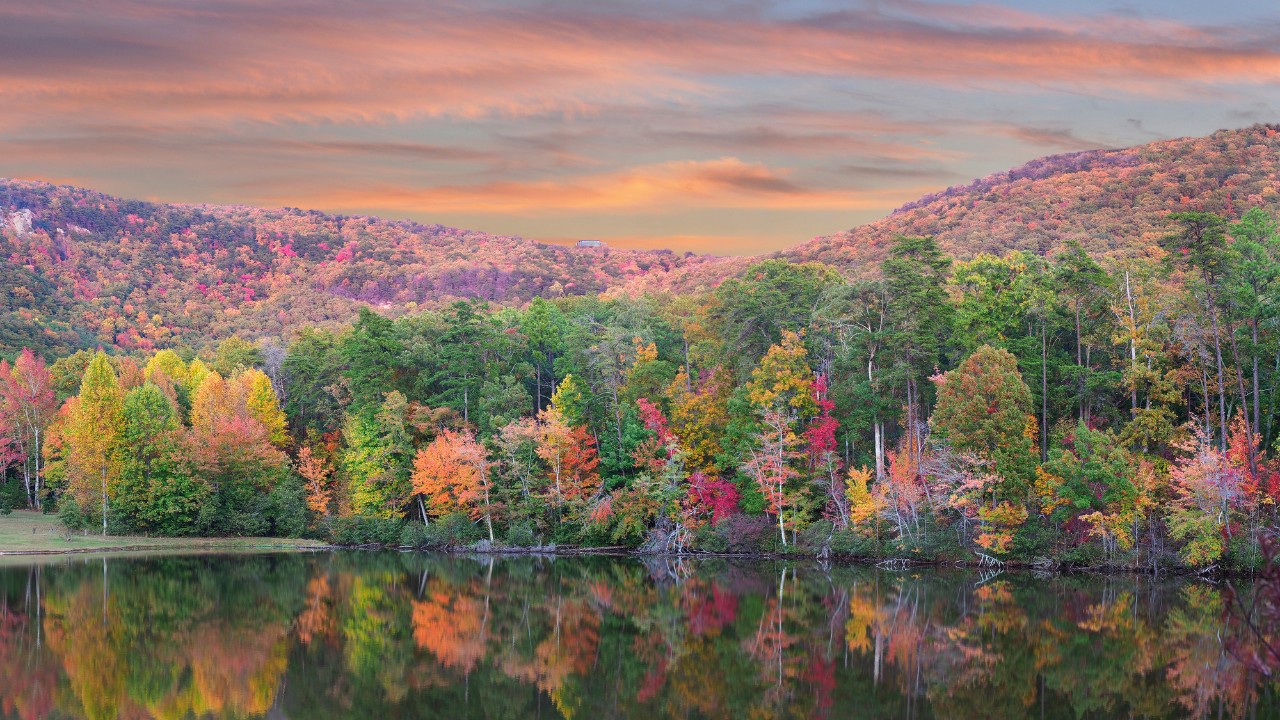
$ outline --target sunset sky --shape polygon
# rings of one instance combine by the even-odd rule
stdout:
[[[49,2],[0,2],[0,176],[49,180],[152,200],[301,207],[417,220],[548,240],[599,238],[616,245],[737,254],[765,252],[873,220],[917,196],[1052,153],[1127,145],[1280,119],[1280,12],[1273,3],[1031,1],[1002,4],[902,2],[559,2],[296,0],[71,0]]]

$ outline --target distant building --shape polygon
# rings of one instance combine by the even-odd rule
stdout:
[[[592,240],[589,239],[585,240],[578,240],[575,247],[582,248],[600,248],[605,246],[604,242],[597,240]]]

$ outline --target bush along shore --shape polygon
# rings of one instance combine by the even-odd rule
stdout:
[[[66,524],[103,535],[310,537],[341,545],[621,548],[646,553],[750,553],[1089,568],[1177,568],[1247,572],[1261,563],[1263,541],[1276,532],[1280,469],[1276,454],[1280,409],[1280,227],[1265,211],[1252,210],[1230,220],[1201,211],[1170,214],[1167,234],[1147,258],[1094,258],[1077,245],[955,262],[930,238],[898,237],[880,264],[851,277],[828,265],[765,259],[715,288],[684,294],[538,298],[519,308],[460,302],[388,318],[365,308],[348,328],[310,328],[286,339],[226,340],[194,349],[158,336],[131,353],[80,352],[51,361],[28,351],[0,365],[0,507],[55,508]]]
[[[739,515],[697,533],[692,544],[678,548],[666,542],[636,546],[593,546],[549,542],[535,536],[529,527],[513,528],[509,535],[491,542],[476,523],[464,514],[452,514],[426,526],[414,521],[351,520],[335,524],[328,548],[341,549],[392,550],[468,554],[574,556],[580,555],[769,558],[874,565],[888,569],[941,566],[1067,573],[1075,572],[1192,575],[1208,578],[1253,576],[1264,568],[1265,556],[1250,564],[1226,563],[1200,567],[1187,565],[1175,551],[1159,557],[1135,553],[1127,557],[1106,557],[1098,551],[1052,549],[1037,554],[1008,553],[1000,558],[950,539],[923,547],[907,547],[870,538],[817,521],[798,534],[788,546],[781,545],[768,518]]]

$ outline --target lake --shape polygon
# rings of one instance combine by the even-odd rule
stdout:
[[[928,569],[893,571],[802,562],[602,558],[500,558],[388,553],[337,552],[308,554],[204,555],[119,558],[68,556],[34,564],[0,565],[0,717],[9,718],[727,718],[1280,718],[1278,691],[1237,659],[1250,649],[1248,631],[1230,618],[1223,586],[1134,576],[1063,576]]]

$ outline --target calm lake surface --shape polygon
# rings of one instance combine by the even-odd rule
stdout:
[[[318,554],[214,555],[129,558],[71,557],[41,564],[0,566],[0,718],[810,718],[1280,718],[1278,692],[1237,661],[1250,636],[1226,614],[1223,589],[1211,585],[1130,577],[1059,577],[938,570],[896,572],[805,563],[648,560],[601,558],[471,558],[415,554],[342,552]]]

